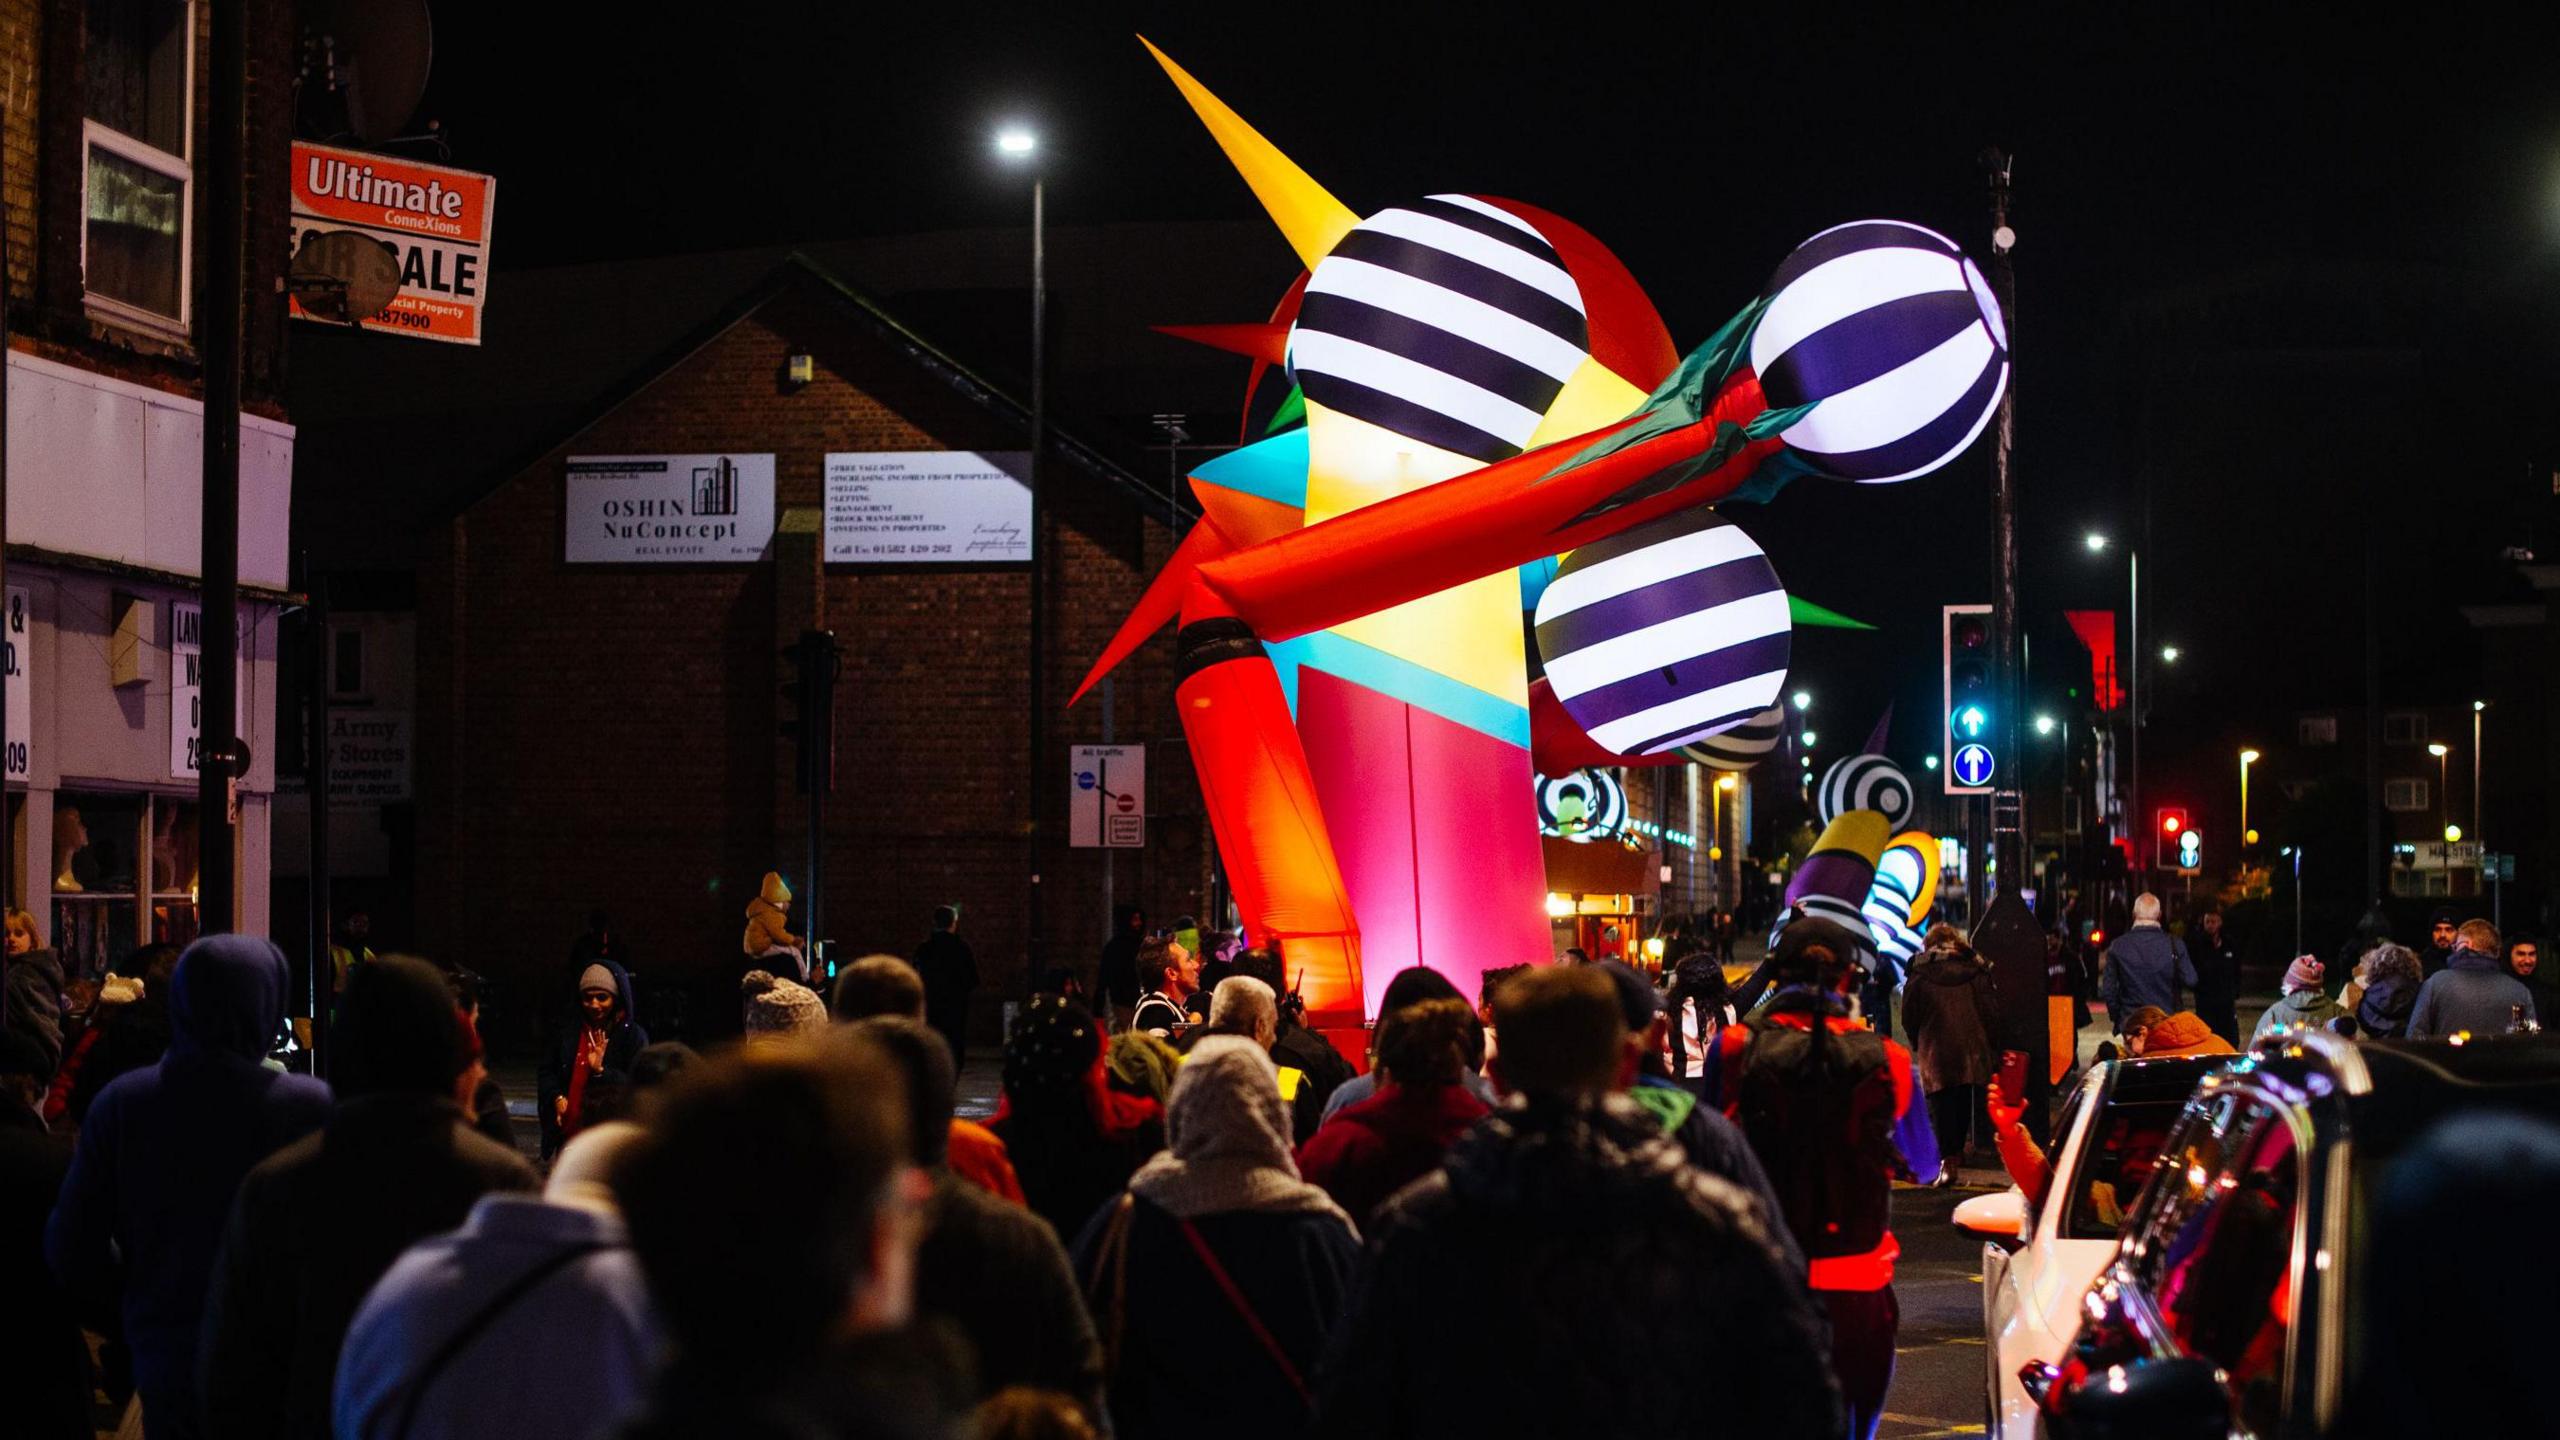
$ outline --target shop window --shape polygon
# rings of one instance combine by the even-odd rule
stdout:
[[[92,302],[107,312],[183,328],[189,320],[192,189],[191,143],[193,8],[188,0],[89,0],[86,9],[85,81],[86,97],[83,262],[86,287]]]
[[[2386,780],[2384,792],[2385,809],[2396,812],[2421,812],[2430,808],[2430,784],[2425,778],[2407,777]]]
[[[362,697],[365,693],[364,632],[354,629],[337,629],[331,636],[331,694],[335,697]]]
[[[199,871],[199,807],[197,803],[156,796],[151,802],[152,828],[150,863],[150,939],[183,946],[199,934],[197,887]]]
[[[52,935],[68,978],[98,980],[112,961],[130,953],[139,942],[140,848],[147,797],[136,794],[62,792],[56,796],[52,842]]]

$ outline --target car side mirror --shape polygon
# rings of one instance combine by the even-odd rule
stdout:
[[[2014,1187],[2002,1192],[1977,1196],[1963,1202],[1955,1208],[1952,1218],[1955,1225],[1970,1234],[1985,1237],[2019,1237],[2025,1229],[2025,1200],[2021,1191]]]
[[[2181,1357],[2142,1362],[2093,1372],[2059,1396],[2048,1412],[2048,1432],[2059,1440],[2227,1440],[2231,1426],[2230,1401],[2222,1371],[2204,1360]]]

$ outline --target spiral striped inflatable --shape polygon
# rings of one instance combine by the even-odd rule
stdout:
[[[1873,810],[1885,816],[1888,826],[1898,831],[1910,817],[1914,803],[1913,786],[1905,773],[1884,755],[1862,754],[1841,758],[1825,771],[1816,794],[1816,814],[1826,823],[1849,810]]]
[[[1775,704],[1726,730],[1679,747],[1679,753],[1688,760],[1714,770],[1736,772],[1748,771],[1774,750],[1783,735],[1786,721],[1783,704]]]
[[[1589,323],[1580,289],[1551,244],[1526,220],[1480,197],[1445,193],[1382,211],[1358,224],[1312,270],[1287,348],[1290,371],[1309,402],[1487,464],[1519,454],[1589,350]]]
[[[1541,833],[1581,842],[1620,835],[1627,820],[1627,801],[1622,784],[1607,771],[1586,768],[1561,777],[1534,776]]]
[[[1740,529],[1704,507],[1690,507],[1576,549],[1565,556],[1535,610],[1535,637],[1548,680],[1559,702],[1591,739],[1613,754],[1635,756],[1672,750],[1751,720],[1775,701],[1786,679],[1791,639],[1789,600],[1765,554]]]
[[[1808,239],[1782,263],[1767,288],[1768,302],[1751,337],[1750,362],[1773,409],[1812,403],[1813,411],[1780,434],[1786,444],[1822,473],[1870,484],[1906,480],[1939,468],[1965,449],[1989,421],[2009,376],[2008,343],[1999,306],[1979,271],[1951,240],[1924,227],[1872,219],[1834,227]]]

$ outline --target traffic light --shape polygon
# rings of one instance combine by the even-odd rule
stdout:
[[[2182,836],[2193,833],[2189,821],[2188,811],[2183,807],[2160,807],[2156,812],[2156,829],[2161,845],[2182,845]]]
[[[2177,838],[2179,869],[2192,872],[2201,869],[2201,833],[2189,827],[2180,831]]]
[[[781,735],[794,743],[795,792],[806,796],[815,787],[831,791],[834,778],[834,695],[840,668],[840,655],[832,631],[808,630],[785,653],[793,673],[781,688],[792,714],[781,723]]]
[[[1942,607],[1942,686],[1946,721],[1943,775],[1946,794],[1989,793],[2001,761],[1997,734],[1996,648],[1993,644],[1990,605],[1951,605]]]

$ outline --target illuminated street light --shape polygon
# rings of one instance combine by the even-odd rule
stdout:
[[[2085,543],[2088,549],[2093,552],[2103,552],[2109,544],[2108,538],[2102,534],[2093,532],[2085,535]]]
[[[1940,768],[1940,758],[1933,754],[1925,757],[1923,763],[1925,769],[1934,772]]]
[[[2448,843],[2457,843],[2461,841],[2463,832],[2460,826],[2455,824],[2446,824],[2443,832],[2444,840]]]
[[[2048,736],[2054,733],[2057,728],[2057,723],[2053,716],[2041,714],[2036,716],[2033,723],[2036,733],[2041,736]]]
[[[2244,748],[2239,752],[2240,772],[2240,820],[2243,831],[2244,845],[2255,845],[2257,832],[2248,826],[2249,773],[2251,765],[2261,758],[2261,752],[2253,748]]]
[[[998,132],[995,141],[996,150],[1003,155],[1016,158],[1027,157],[1038,150],[1038,137],[1034,132],[1019,126],[1010,126]]]
[[[1808,691],[1798,690],[1791,695],[1791,702],[1800,713],[1808,710],[1812,699]]]
[[[1805,730],[1802,735],[1802,743],[1809,748],[1816,744],[1816,733],[1811,730]]]
[[[1729,792],[1737,788],[1737,777],[1729,773],[1719,777],[1716,788],[1723,791]]]
[[[2160,652],[2160,658],[2165,663],[2174,663],[2180,658],[2181,652],[2177,646],[2169,645],[2162,648]]]

